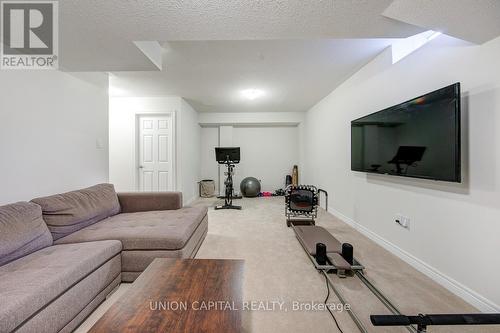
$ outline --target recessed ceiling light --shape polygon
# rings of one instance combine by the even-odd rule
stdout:
[[[264,96],[265,94],[266,93],[262,90],[258,89],[246,89],[241,91],[241,95],[245,98],[249,100],[254,100]]]

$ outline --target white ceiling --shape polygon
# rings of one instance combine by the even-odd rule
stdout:
[[[407,37],[425,30],[421,28],[382,16],[381,13],[391,4],[392,0],[314,0],[310,1],[298,0],[252,0],[238,1],[216,0],[179,0],[171,1],[149,0],[108,0],[104,1],[90,0],[65,0],[59,2],[60,12],[60,62],[63,69],[71,71],[93,70],[97,71],[144,70],[155,70],[155,66],[136,48],[132,41],[238,40],[302,39],[311,38],[384,38]]]
[[[307,39],[314,38],[398,38],[407,37],[430,29],[441,30],[448,34],[476,43],[481,43],[500,35],[500,0],[308,0],[247,0],[243,1],[211,0],[105,0],[65,0],[59,1],[60,19],[60,62],[62,69],[70,71],[87,71],[156,70],[155,66],[134,45],[133,41],[237,40]]]
[[[200,112],[288,112],[305,111],[326,95],[391,43],[389,39],[349,39],[317,40],[226,41],[184,42],[169,42],[169,51],[164,53],[163,61],[164,69],[160,72],[115,72],[111,77],[112,94],[116,96],[153,96],[176,95],[184,97]],[[262,89],[266,95],[254,101],[245,100],[240,93],[242,89]]]
[[[481,44],[499,36],[500,36],[500,0],[441,0],[437,1],[421,0],[395,0],[383,13],[384,16],[429,29],[442,32],[448,35],[472,42],[477,44]]]
[[[177,95],[187,98],[199,111],[304,111],[331,91],[364,64],[370,60],[390,43],[389,38],[404,38],[432,29],[473,42],[481,43],[500,35],[500,0],[252,0],[162,0],[65,0],[60,2],[60,64],[64,71],[102,71],[113,72],[112,85],[124,95]],[[163,58],[166,68],[161,72],[135,44],[137,42],[157,41],[169,46]],[[241,99],[237,91],[249,88],[266,89],[267,96],[251,103]]]

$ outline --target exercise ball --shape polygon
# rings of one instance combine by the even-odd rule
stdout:
[[[257,197],[259,194],[261,190],[261,185],[259,180],[253,177],[247,177],[242,180],[240,184],[240,188],[241,194],[245,197]]]

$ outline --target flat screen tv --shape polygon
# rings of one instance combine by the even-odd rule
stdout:
[[[454,182],[461,182],[460,107],[460,84],[457,83],[355,120],[351,122],[351,170],[356,171]]]

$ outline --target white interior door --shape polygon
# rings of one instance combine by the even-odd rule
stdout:
[[[139,116],[139,191],[169,191],[174,190],[173,173],[173,120],[171,115]]]

